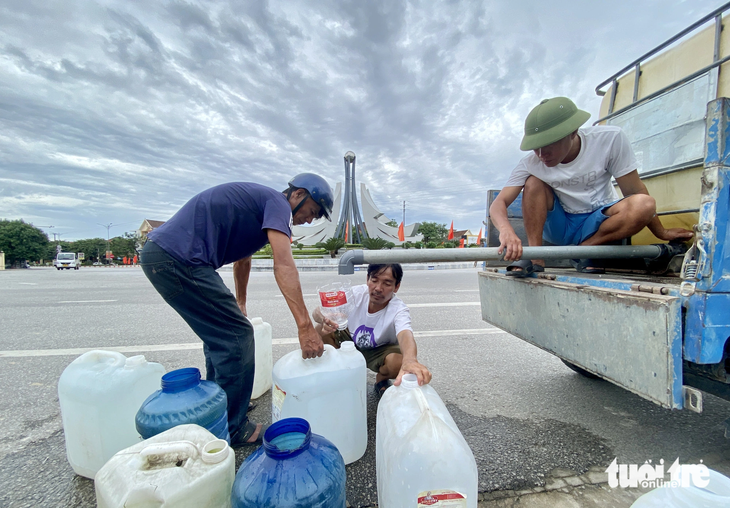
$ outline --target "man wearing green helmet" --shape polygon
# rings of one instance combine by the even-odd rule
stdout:
[[[681,228],[665,229],[656,214],[656,204],[638,175],[638,165],[628,139],[620,128],[613,126],[597,126],[580,128],[591,115],[581,110],[568,98],[556,97],[544,100],[529,113],[525,122],[525,130],[520,149],[532,152],[521,160],[490,207],[490,217],[500,232],[500,251],[506,260],[515,261],[507,268],[509,276],[524,277],[534,272],[544,271],[544,260],[522,260],[522,243],[507,219],[507,209],[524,188],[522,202],[524,226],[530,246],[541,246],[544,239],[555,245],[598,245],[615,242],[630,237],[647,226],[657,238],[667,241],[691,239],[692,232]],[[575,263],[578,271],[585,273],[604,273],[599,260],[581,260]],[[611,182],[614,177],[625,198],[620,200]]]

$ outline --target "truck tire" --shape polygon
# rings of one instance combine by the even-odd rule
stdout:
[[[568,367],[575,372],[587,378],[592,379],[603,379],[598,376],[588,371],[569,362],[565,360],[561,359],[562,362]]]
[[[62,269],[60,267],[56,267],[58,268],[56,269],[60,271]]]

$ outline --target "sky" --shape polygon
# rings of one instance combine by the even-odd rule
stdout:
[[[487,189],[500,189],[523,154],[519,149],[525,116],[541,99],[561,95],[570,97],[596,121],[601,98],[594,91],[597,84],[724,3],[719,0],[622,0],[604,1],[534,0],[494,1],[302,0],[180,1],[0,0],[0,219],[22,219],[63,240],[113,236],[138,229],[144,219],[166,220],[199,191],[228,181],[252,181],[283,190],[294,174],[314,171],[333,185],[344,180],[344,152],[355,151],[358,181],[365,183],[380,210],[400,223],[405,199],[407,223],[433,221],[477,232],[485,218]]]

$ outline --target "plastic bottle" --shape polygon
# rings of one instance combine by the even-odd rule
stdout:
[[[126,449],[113,456],[95,476],[95,485],[97,508],[132,508],[165,507],[188,508],[229,508],[233,483],[235,476],[235,455],[224,439],[219,439],[198,425],[180,425]]]
[[[343,458],[334,445],[323,437],[312,433],[307,421],[300,418],[287,418],[272,424],[264,434],[263,445],[244,461],[239,470],[234,483],[232,498],[232,508],[344,508],[346,504],[346,473]]]
[[[708,468],[709,476],[709,484],[704,488],[695,487],[690,480],[687,486],[673,486],[659,487],[643,495],[632,504],[630,508],[730,508],[730,478]],[[680,470],[680,485],[682,473]]]
[[[117,452],[140,441],[141,437],[135,428],[134,417],[141,403],[156,390],[165,371],[162,365],[146,361],[143,355],[126,358],[122,353],[96,350],[85,353],[69,364],[60,376],[58,390],[68,461],[77,474],[90,478]]]
[[[255,369],[253,389],[251,399],[256,399],[265,393],[271,388],[272,384],[273,354],[272,356],[272,329],[269,323],[264,322],[262,318],[252,318],[251,322],[254,328],[255,346]]]
[[[333,443],[341,453],[346,464],[356,461],[364,454],[367,446],[367,422],[366,393],[367,377],[365,360],[352,342],[344,342],[339,350],[327,344],[321,358],[302,360],[301,350],[292,351],[277,361],[273,369],[272,408],[272,422],[291,417],[305,418],[309,423],[313,433],[321,435]]]
[[[319,287],[318,290],[321,305],[320,310],[323,316],[337,323],[339,330],[344,330],[348,324],[348,319],[352,304],[353,297],[350,282],[338,282],[332,283]]]
[[[230,445],[230,438],[228,428],[227,401],[225,392],[214,382],[201,379],[200,371],[196,368],[185,368],[172,371],[162,376],[161,383],[162,389],[155,392],[144,401],[138,411],[135,420],[137,430],[145,440],[176,426],[184,424],[197,424],[209,431],[218,438],[226,440]]]
[[[376,466],[377,472],[378,506],[385,508],[397,508],[407,506],[477,508],[478,476],[476,462],[470,449],[448,411],[436,392],[430,385],[419,386],[415,374],[405,374],[400,386],[393,386],[385,392],[378,405],[376,439]]]

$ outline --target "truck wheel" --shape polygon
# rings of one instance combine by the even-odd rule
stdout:
[[[59,271],[62,269],[59,267],[57,267],[57,270]]]
[[[569,362],[565,360],[561,359],[562,362],[568,367],[575,372],[587,378],[592,379],[603,379],[598,376],[588,371]]]

